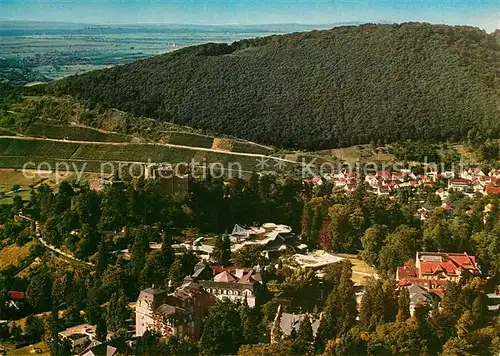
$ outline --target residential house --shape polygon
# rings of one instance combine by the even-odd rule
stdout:
[[[91,325],[87,324],[84,324],[72,327],[58,333],[59,339],[62,341],[69,340],[71,347],[72,351],[75,352],[83,349],[90,344],[92,340],[95,335],[95,327]]]
[[[488,293],[487,295],[488,299],[488,308],[489,312],[493,315],[499,315],[500,313],[500,285],[497,285],[495,289],[492,293]]]
[[[495,178],[500,179],[500,169],[494,169],[490,171],[488,175],[493,178]]]
[[[293,332],[297,333],[299,329],[301,322],[305,319],[306,314],[302,314],[282,313],[279,324],[284,337],[290,337]],[[310,314],[307,316],[309,316],[311,323],[313,335],[315,337],[319,328],[320,322],[320,318],[316,318]]]
[[[304,183],[310,183],[316,186],[319,186],[323,184],[323,181],[321,177],[314,177],[310,179],[306,179],[305,178]]]
[[[390,195],[391,189],[392,188],[388,185],[382,185],[377,187],[377,195]]]
[[[430,214],[430,210],[424,207],[422,207],[417,210],[417,211],[413,216],[416,218],[422,220],[420,221],[424,221],[429,218]]]
[[[452,189],[456,191],[460,191],[462,192],[466,190],[472,185],[472,180],[468,179],[461,178],[457,178],[455,179],[449,179],[448,182],[448,189]]]
[[[9,298],[9,299],[6,304],[10,307],[20,310],[22,307],[23,302],[24,302],[26,297],[24,292],[16,291],[8,291],[7,294]]]
[[[450,193],[448,191],[441,188],[436,191],[436,195],[438,195],[440,197],[441,201],[444,201],[449,197]]]
[[[377,179],[382,180],[390,180],[391,178],[391,174],[390,170],[378,170],[375,174],[377,178]]]
[[[445,171],[441,173],[442,178],[447,179],[451,179],[455,178],[455,174],[454,172],[450,170],[451,171]]]
[[[439,299],[438,294],[429,291],[429,289],[425,288],[418,284],[414,283],[401,287],[407,289],[409,293],[410,299],[410,313],[413,317],[415,309],[419,306],[424,305],[429,306]]]
[[[444,202],[441,206],[441,207],[447,215],[452,213],[454,209],[453,205],[447,202]]]
[[[480,177],[484,177],[485,175],[485,173],[478,167],[474,167],[462,171],[461,173],[460,171],[460,178],[468,180],[474,180]]]
[[[489,195],[492,194],[500,194],[500,185],[498,181],[495,182],[497,183],[488,183],[485,187],[485,193]]]

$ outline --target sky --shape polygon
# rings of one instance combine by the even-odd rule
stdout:
[[[412,21],[461,25],[472,25],[491,31],[500,27],[500,0],[347,0],[0,0],[0,21],[25,21],[29,20],[44,21],[77,22],[103,24],[166,23],[199,24],[240,24],[244,25],[286,23],[323,24],[358,21],[363,22],[401,22]]]

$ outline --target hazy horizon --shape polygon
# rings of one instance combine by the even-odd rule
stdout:
[[[402,0],[387,0],[382,2],[371,0],[272,0],[265,1],[249,0],[170,0],[166,2],[155,0],[104,0],[100,1],[54,0],[0,0],[0,21],[31,22],[53,22],[98,25],[183,25],[241,26],[284,25],[290,24],[303,25],[324,25],[342,23],[381,23],[426,22],[438,24],[477,26],[490,32],[500,27],[500,2],[496,0],[420,0],[416,1]]]

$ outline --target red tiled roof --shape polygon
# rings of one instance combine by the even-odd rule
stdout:
[[[440,265],[440,266],[446,273],[447,274],[457,274],[456,268],[452,261],[448,261],[446,262],[442,262]]]
[[[224,271],[214,277],[213,280],[217,282],[233,283],[237,281],[237,278],[236,278],[228,272],[226,271]]]
[[[418,277],[418,268],[414,267],[399,266],[397,270],[397,274],[399,278],[400,279],[404,279],[410,277],[414,277],[414,278]]]
[[[423,274],[432,274],[436,272],[437,268],[440,265],[433,262],[427,262],[424,261],[420,262],[420,272]]]
[[[457,178],[455,179],[450,179],[449,182],[450,184],[467,185],[471,184],[472,182],[472,181],[468,179]]]
[[[237,270],[242,270],[245,272],[251,271],[254,269],[248,268],[238,267],[234,267],[216,266],[211,266],[214,275],[218,274],[224,271],[227,271],[232,274],[235,274]]]
[[[470,256],[465,253],[451,253],[429,252],[419,252],[417,255],[417,265],[420,268],[403,266],[398,267],[397,272],[398,285],[403,286],[412,283],[417,283],[420,285],[424,285],[428,288],[440,287],[445,285],[446,280],[437,276],[437,274],[443,274],[446,276],[459,276],[462,271],[478,272],[479,270],[476,264],[475,256]],[[425,275],[428,278],[418,278]]]
[[[441,298],[444,294],[444,289],[429,289],[429,292],[435,294]]]
[[[216,282],[227,283],[252,284],[255,282],[262,282],[262,277],[260,273],[256,272],[251,268],[230,267],[216,266],[212,266],[212,270],[215,275],[212,280]]]
[[[466,254],[454,253],[421,253],[419,258],[420,260],[420,268],[421,274],[433,274],[437,272],[443,272],[449,275],[458,275],[460,270],[466,270],[473,271],[478,269],[475,262],[475,256],[470,256]],[[426,255],[429,256],[437,256],[441,257],[441,260],[431,261],[427,260],[426,262],[424,259]]]
[[[8,296],[13,300],[24,300],[25,298],[25,294],[24,292],[16,291],[8,291]]]
[[[451,204],[447,203],[444,203],[440,206],[445,210],[453,210],[453,206]]]
[[[469,270],[471,269],[475,269],[475,256],[461,255],[449,255],[448,258],[452,261],[458,266],[463,269]]]
[[[485,190],[487,194],[500,194],[500,187],[498,187],[491,183],[490,183],[486,185],[486,189]]]
[[[376,172],[376,176],[379,178],[389,178],[391,176],[391,172],[388,170],[382,171],[384,170],[379,170]]]

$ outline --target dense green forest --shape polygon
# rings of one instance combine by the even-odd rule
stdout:
[[[410,139],[433,141],[494,138],[500,135],[500,115],[498,104],[500,97],[500,47],[496,36],[476,28],[412,23],[396,25],[369,25],[340,27],[324,31],[317,31],[239,41],[232,44],[209,44],[182,49],[178,51],[125,65],[67,78],[50,85],[49,90],[61,94],[70,94],[92,105],[96,103],[163,120],[282,147],[315,149],[346,146],[380,140],[388,142]]]

